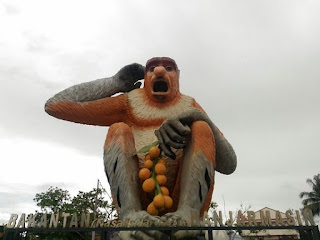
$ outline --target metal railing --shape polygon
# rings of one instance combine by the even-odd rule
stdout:
[[[204,232],[207,231],[209,240],[213,240],[212,231],[216,230],[239,231],[247,230],[251,231],[268,230],[291,229],[299,231],[302,240],[320,240],[320,236],[318,226],[240,226],[231,226],[233,227],[225,226],[221,226],[217,227],[213,226],[180,226],[172,227],[152,226],[150,227],[112,227],[90,228],[9,228],[5,230],[4,240],[13,240],[28,239],[26,236],[31,233],[35,234],[46,233],[60,232],[69,233],[79,233],[79,239],[81,239],[81,233],[96,231],[99,235],[101,240],[107,240],[109,235],[111,235],[107,233],[115,232],[128,231],[145,231],[145,232],[154,230],[163,231],[169,233],[167,238],[172,239],[171,236],[173,232],[180,230],[196,230]],[[302,237],[302,233],[304,233]]]

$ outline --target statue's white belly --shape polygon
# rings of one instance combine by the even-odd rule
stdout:
[[[157,137],[155,136],[154,131],[158,128],[156,128],[141,130],[135,129],[133,126],[132,131],[134,136],[135,142],[136,151],[138,151],[144,147],[156,141],[157,141]],[[168,184],[166,184],[170,187],[174,187],[175,183],[180,160],[181,162],[182,156],[182,151],[181,149],[177,150],[175,149],[171,149],[176,153],[177,157],[176,160],[171,159],[166,156],[163,156],[163,160],[164,159],[166,163],[167,171],[166,175],[168,180]],[[147,153],[142,153],[144,154],[138,154],[139,162],[139,167],[142,168],[144,163],[144,158],[146,154]]]

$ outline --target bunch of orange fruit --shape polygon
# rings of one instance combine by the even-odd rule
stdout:
[[[139,172],[139,177],[143,182],[142,187],[143,191],[150,193],[154,191],[155,195],[152,202],[147,206],[147,212],[151,215],[157,215],[166,209],[170,209],[173,205],[173,201],[169,194],[169,190],[164,186],[167,182],[165,161],[161,157],[161,151],[157,146],[153,146],[149,149],[149,153],[145,157],[144,166]]]

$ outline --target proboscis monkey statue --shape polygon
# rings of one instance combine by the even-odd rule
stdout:
[[[182,94],[179,90],[179,70],[174,60],[166,57],[155,57],[148,61],[145,68],[137,63],[125,66],[113,77],[93,81],[73,86],[57,94],[46,102],[45,109],[47,113],[57,118],[78,123],[103,126],[110,126],[104,146],[104,162],[105,170],[118,211],[121,219],[137,219],[141,218],[156,219],[157,217],[151,216],[145,211],[147,204],[152,201],[151,197],[141,191],[141,183],[138,177],[139,168],[143,166],[144,157],[138,156],[133,157],[133,153],[145,146],[157,140],[162,150],[166,155],[165,160],[167,168],[167,186],[174,203],[173,208],[161,218],[185,219],[189,221],[191,211],[197,210],[201,215],[203,211],[208,210],[214,186],[214,178],[215,170],[224,174],[231,174],[235,169],[237,164],[235,152],[229,143],[200,106],[193,98]],[[144,87],[140,88],[141,82],[137,82],[144,77]],[[112,95],[123,92],[116,96]]]

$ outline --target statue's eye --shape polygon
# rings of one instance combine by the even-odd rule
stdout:
[[[166,71],[169,72],[173,71],[173,68],[170,66],[166,66]]]
[[[154,72],[155,66],[151,66],[149,69],[150,72]]]

